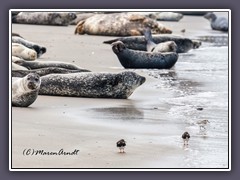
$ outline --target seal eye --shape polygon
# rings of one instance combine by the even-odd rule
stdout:
[[[30,80],[30,77],[28,77],[27,80]]]
[[[35,77],[35,81],[38,81],[40,79],[36,78]]]

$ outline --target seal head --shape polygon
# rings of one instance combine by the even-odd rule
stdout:
[[[22,78],[18,78],[12,79],[12,105],[14,106],[23,107],[27,107],[33,103],[37,98],[41,83],[41,80],[39,75],[35,73],[31,73],[26,76]]]

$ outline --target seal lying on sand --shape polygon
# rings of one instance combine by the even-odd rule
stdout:
[[[188,15],[197,16],[202,16],[206,14],[208,12],[206,11],[178,11],[175,13],[180,13],[184,15]]]
[[[76,14],[75,13],[67,12],[20,12],[20,13],[12,17],[12,23],[30,24],[47,25],[54,25],[65,26],[69,25],[70,22],[76,18]]]
[[[157,20],[164,21],[178,21],[183,18],[183,14],[171,12],[160,12],[155,14]]]
[[[37,52],[37,56],[38,58],[43,54],[46,52],[46,47],[42,47],[42,46],[36,44],[36,43],[28,41],[25,39],[21,37],[17,36],[12,36],[12,43],[16,43],[21,44],[27,47],[36,51]]]
[[[38,69],[43,68],[54,67],[63,68],[71,70],[76,70],[89,71],[87,70],[82,68],[74,64],[68,63],[57,61],[37,61],[39,60],[32,61],[16,60],[15,63],[21,66],[23,66],[29,69]]]
[[[151,31],[148,27],[144,33],[144,36],[147,42],[147,51],[150,52],[176,52],[177,50],[177,46],[175,42],[173,41],[168,41],[157,44],[154,43],[153,40],[152,36]]]
[[[218,17],[213,13],[208,13],[204,15],[204,19],[205,18],[209,20],[211,24],[211,28],[214,30],[224,31],[227,32],[228,30],[228,22],[227,18],[223,17]]]
[[[88,12],[90,13],[82,13],[76,14],[77,16],[77,18],[70,22],[70,25],[76,25],[81,21],[85,20],[90,17],[96,14],[96,13],[91,12],[93,13]]]
[[[25,46],[21,44],[16,43],[12,43],[12,56],[15,56],[21,58],[25,60],[35,60],[37,58],[37,54],[36,51],[26,47],[27,46]]]
[[[116,73],[118,74],[108,73],[92,73],[88,72],[84,73],[60,74],[51,74],[41,77],[41,81],[42,81],[40,90],[39,94],[45,95],[68,96],[96,98],[110,98],[125,99],[129,97],[134,91],[138,87],[145,82],[145,78],[139,75],[134,72],[126,71],[127,72]]]
[[[128,13],[114,13],[112,14],[97,14],[91,17],[90,17],[83,21],[80,21],[77,25],[75,30],[75,34],[85,34],[96,35],[117,36],[128,36],[141,35],[143,34],[143,30],[148,27],[154,32],[152,33],[171,33],[172,31],[155,20],[146,17],[138,14]]]
[[[37,99],[39,88],[40,88],[41,80],[39,75],[35,73],[31,73],[26,76],[22,78],[12,78],[12,106],[24,107],[28,107],[30,105]]]
[[[16,71],[21,70],[29,71],[28,70],[28,69],[13,62],[12,63],[12,70],[15,70],[13,71],[17,70]],[[15,77],[20,77],[18,76],[12,76]],[[23,77],[22,75],[21,77]],[[25,75],[26,75],[26,74],[25,73]]]
[[[154,43],[157,44],[168,41],[173,41],[176,43],[177,47],[177,53],[185,53],[194,48],[195,48],[194,42],[190,39],[177,36],[169,35],[153,35],[152,38]],[[130,37],[124,37],[118,38],[111,40],[105,41],[102,43],[111,44],[117,41],[122,41],[125,45],[127,48],[135,50],[147,51],[146,46],[147,43],[144,37],[142,36],[132,36]]]
[[[125,47],[125,46],[121,41],[117,41],[112,44],[112,49],[113,51],[117,56],[120,62],[124,68],[141,68],[164,69],[168,69],[172,67],[177,61],[178,57],[178,54],[173,52],[174,53],[160,53],[148,52],[131,50]]]
[[[71,70],[63,68],[53,67],[49,67],[47,68],[43,68],[31,70],[23,69],[13,69],[12,67],[12,77],[23,77],[30,73],[36,73],[40,76],[42,76],[50,74],[62,74],[73,73],[86,72],[90,72],[90,71],[85,69],[79,70]],[[19,66],[23,68],[25,67],[21,66]]]

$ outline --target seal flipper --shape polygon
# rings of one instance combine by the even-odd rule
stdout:
[[[157,45],[153,42],[152,33],[151,35],[151,30],[152,29],[148,28],[144,31],[144,36],[147,42],[147,48],[146,48],[148,52],[152,52],[156,46]]]

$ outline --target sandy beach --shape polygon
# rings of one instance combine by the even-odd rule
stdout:
[[[208,42],[204,42],[200,48],[179,55],[178,61],[173,68],[169,70],[145,69],[131,70],[145,77],[147,81],[135,90],[133,94],[126,100],[47,96],[39,95],[36,101],[28,108],[12,107],[12,165],[12,169],[23,168],[145,168],[229,168],[228,149],[229,128],[228,109],[228,46],[224,45],[218,45]],[[71,25],[66,27],[16,24],[12,24],[12,32],[18,33],[27,39],[47,47],[47,52],[39,60],[44,61],[53,60],[73,63],[79,66],[94,72],[116,72],[126,71],[121,65],[108,44],[103,44],[103,41],[116,38],[107,36],[79,35],[74,35],[75,26]],[[173,30],[173,34],[195,39],[205,36],[211,36],[227,38],[227,33],[220,32],[212,30],[208,21],[201,16],[185,16],[178,22],[161,22]],[[210,122],[206,132],[201,133],[195,121],[207,118]],[[115,143],[122,138],[127,140],[126,153],[120,153]],[[188,146],[184,146],[181,136],[185,130],[192,134]],[[69,153],[64,155],[52,155],[58,151]],[[227,17],[227,13],[216,13],[220,15]],[[186,29],[186,33],[181,33],[181,29]],[[197,110],[198,106],[204,109],[201,111]],[[39,152],[46,152],[45,156]]]

